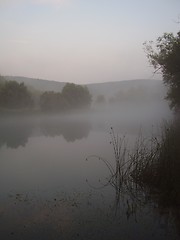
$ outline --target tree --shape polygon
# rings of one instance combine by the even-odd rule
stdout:
[[[15,81],[5,81],[0,90],[0,106],[3,107],[11,109],[12,108],[17,108],[15,109],[22,108],[31,107],[33,103],[32,100],[31,96],[24,83],[18,83]]]
[[[151,64],[154,68],[156,72],[160,70],[162,74],[164,83],[168,86],[167,98],[170,102],[170,107],[174,109],[175,111],[179,110],[180,106],[180,30],[175,37],[172,33],[164,33],[162,36],[157,39],[155,45],[152,41],[148,43],[144,43],[147,56]]]
[[[92,97],[91,96],[87,87],[85,86],[78,85],[71,83],[67,83],[64,87],[62,91],[62,96],[66,99],[69,106],[69,108],[82,108],[90,106]]]
[[[63,111],[67,109],[67,103],[66,99],[64,99],[61,93],[56,93],[52,91],[47,91],[49,92],[44,92],[40,97],[40,106],[43,111]]]
[[[40,108],[44,111],[65,111],[71,109],[82,108],[87,107],[90,105],[91,101],[91,96],[87,88],[82,86],[73,84],[67,83],[64,87],[61,94],[60,92],[56,93],[52,91],[46,92],[43,93],[40,98]]]

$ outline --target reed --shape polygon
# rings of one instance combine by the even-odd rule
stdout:
[[[124,136],[120,136],[114,132],[112,127],[110,133],[114,156],[114,164],[107,160],[98,156],[93,156],[104,162],[108,168],[110,173],[108,180],[102,187],[109,185],[113,186],[116,190],[117,200],[119,197],[120,193],[124,191],[137,200],[138,191],[151,193],[158,195],[158,201],[166,205],[180,205],[180,150],[179,146],[180,140],[180,128],[177,124],[165,124],[161,130],[161,136],[157,137],[152,135],[152,137],[148,139],[144,137],[141,129],[133,149],[128,149],[128,139]]]
[[[146,150],[141,154],[143,155],[139,154],[137,158],[134,154],[131,161],[135,163],[133,171],[130,173],[132,176],[134,181],[141,185],[145,186],[147,188],[152,192],[156,192],[160,203],[166,205],[179,205],[180,203],[180,168],[180,150],[179,146],[180,140],[180,129],[177,124],[173,123],[165,126],[162,129],[162,134],[160,139],[154,138],[150,140],[153,142],[153,147],[149,149],[146,146]]]

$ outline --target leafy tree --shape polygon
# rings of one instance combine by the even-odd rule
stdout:
[[[175,111],[179,110],[180,106],[180,30],[175,37],[172,33],[164,33],[162,37],[159,37],[156,41],[156,43],[153,42],[145,43],[145,49],[148,57],[151,64],[155,69],[155,73],[156,72],[160,70],[162,73],[163,78],[164,82],[168,87],[167,99],[170,100],[170,107],[174,109]]]
[[[69,106],[69,108],[81,108],[90,106],[92,97],[91,98],[91,94],[89,92],[88,88],[84,86],[78,85],[71,83],[67,83],[64,87],[62,91],[62,96],[66,99]]]
[[[61,93],[56,93],[52,91],[47,91],[49,92],[45,92],[41,95],[40,100],[40,106],[43,111],[63,111],[67,109],[67,103],[66,98],[65,100]]]
[[[18,83],[15,81],[5,81],[5,83],[1,86],[0,93],[0,105],[1,107],[10,108],[17,108],[15,109],[22,108],[31,107],[33,103],[32,100],[31,96],[24,83]]]
[[[87,88],[82,86],[68,83],[63,87],[62,93],[56,93],[52,91],[46,92],[43,93],[40,98],[40,108],[44,111],[64,111],[70,109],[81,108],[89,106],[91,102],[91,96]]]

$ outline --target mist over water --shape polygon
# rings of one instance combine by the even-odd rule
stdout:
[[[25,115],[2,117],[0,127],[0,158],[2,163],[1,174],[1,187],[7,191],[16,190],[24,190],[36,188],[39,184],[43,184],[43,188],[47,188],[47,191],[54,189],[60,184],[61,187],[66,186],[80,188],[80,183],[86,179],[90,169],[83,170],[85,160],[87,156],[94,154],[99,156],[103,156],[113,162],[113,150],[110,144],[110,136],[109,134],[111,126],[121,136],[125,135],[131,148],[139,133],[140,129],[145,136],[149,137],[153,134],[159,134],[159,129],[163,121],[171,119],[172,115],[169,110],[166,104],[162,103],[161,104],[147,107],[143,105],[141,106],[134,105],[106,106],[103,107],[95,106],[88,111],[77,112],[66,114],[51,114]],[[101,176],[104,168],[98,167],[97,162],[94,162],[89,177],[94,180],[93,171],[97,171],[97,177]]]
[[[111,127],[121,136],[126,135],[129,147],[132,147],[141,129],[143,133],[147,137],[158,133],[158,128],[164,120],[170,120],[172,116],[165,102],[157,104],[143,105],[132,104],[108,105],[101,106],[95,105],[88,111],[80,111],[64,114],[45,114],[2,116],[0,122],[0,157],[1,161],[0,176],[0,186],[1,192],[0,203],[2,234],[7,239],[17,239],[21,236],[27,239],[37,239],[38,235],[46,239],[55,238],[70,239],[79,239],[80,237],[88,239],[97,239],[101,237],[106,240],[107,234],[114,239],[121,234],[125,237],[129,236],[129,239],[136,239],[135,236],[141,232],[142,238],[151,239],[153,233],[157,240],[162,233],[164,239],[175,239],[168,236],[177,236],[173,230],[171,235],[167,235],[165,229],[160,228],[161,223],[152,221],[159,214],[153,211],[148,216],[147,213],[154,208],[150,205],[142,207],[141,212],[137,211],[136,219],[128,215],[126,205],[121,201],[119,211],[115,211],[115,190],[110,186],[102,187],[109,176],[109,172],[106,166],[96,158],[86,162],[87,156],[94,155],[104,157],[113,164],[114,160],[113,150],[111,145],[109,132]],[[150,230],[154,227],[158,229],[155,233]],[[129,197],[125,193],[124,197],[127,201]],[[146,221],[146,231],[142,229]],[[43,229],[48,228],[46,235]]]
[[[180,105],[179,84],[180,69],[179,58],[180,53],[179,44],[179,18],[180,1],[124,1],[112,0],[108,1],[58,0],[0,0],[0,24],[1,28],[0,61],[0,240],[158,240],[180,240],[180,151],[179,146],[180,138],[179,109]]]

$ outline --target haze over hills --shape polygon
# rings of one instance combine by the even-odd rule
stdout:
[[[125,92],[129,91],[133,89],[141,89],[141,91],[144,91],[153,96],[155,95],[160,97],[158,98],[164,98],[166,90],[164,85],[162,81],[161,80],[135,79],[133,80],[129,80],[113,82],[96,83],[90,84],[86,84],[89,90],[93,97],[94,98],[95,98],[99,95],[103,95],[109,98],[117,95],[121,92]],[[65,82],[61,82],[49,80],[38,79],[25,77],[11,76],[4,77],[8,80],[13,80],[19,82],[24,82],[28,87],[33,88],[37,90],[42,92],[47,91],[61,92],[66,83]]]
[[[45,80],[41,79],[32,78],[17,76],[5,76],[6,79],[12,81],[17,81],[19,83],[24,82],[25,85],[31,88],[33,88],[39,91],[45,92],[43,91],[50,91],[61,92],[62,90],[62,89],[66,83],[65,82],[61,82],[49,80]]]
[[[164,96],[166,90],[164,85],[162,81],[158,80],[139,79],[135,79],[133,80],[128,80],[113,82],[97,83],[89,84],[87,85],[89,90],[93,96],[96,96],[100,94],[106,95],[108,97],[114,96],[120,93],[121,92],[127,92],[134,89],[140,89],[149,93],[156,94],[160,97]]]

